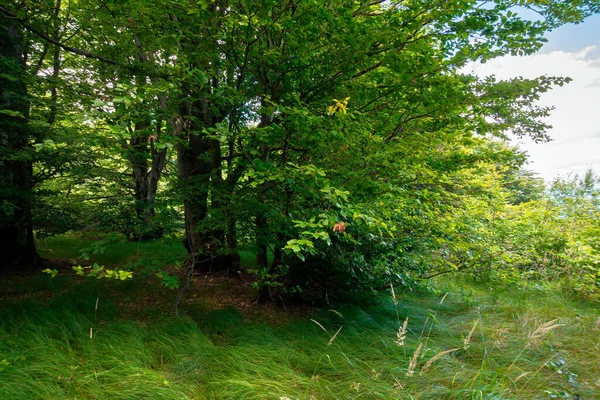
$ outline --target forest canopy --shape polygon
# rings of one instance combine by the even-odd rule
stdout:
[[[529,55],[542,48],[545,33],[566,23],[577,23],[600,11],[598,0],[395,1],[303,0],[232,1],[114,0],[99,1],[37,0],[4,2],[0,9],[0,250],[5,268],[42,267],[33,239],[70,232],[104,239],[117,235],[136,242],[178,234],[189,255],[183,260],[160,261],[159,254],[146,254],[146,261],[128,266],[132,274],[154,274],[173,287],[178,280],[164,269],[170,261],[183,266],[187,272],[244,271],[252,274],[262,299],[301,294],[320,297],[345,290],[380,289],[395,285],[415,287],[440,274],[464,270],[476,277],[518,282],[562,278],[576,292],[593,297],[600,286],[598,177],[594,173],[558,179],[548,188],[527,167],[527,155],[509,144],[508,137],[521,137],[538,142],[549,140],[545,119],[552,109],[535,104],[542,93],[569,82],[569,77],[541,76],[535,79],[483,77],[468,73],[468,65],[507,55]],[[250,267],[240,262],[240,251],[250,249],[257,259]]]

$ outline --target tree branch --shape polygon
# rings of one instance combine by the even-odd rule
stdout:
[[[382,66],[382,61],[380,61],[367,68],[362,70],[353,76],[352,79],[356,79],[378,68]]]
[[[88,51],[72,47],[65,44],[46,35],[35,28],[25,23],[21,22],[22,26],[26,29],[43,39],[62,48],[62,49],[71,53],[83,56],[87,58],[91,58],[105,63],[112,65],[120,66],[128,69],[132,69],[132,66],[123,64],[118,62]]]
[[[30,25],[26,23],[24,19],[18,18],[16,15],[5,9],[0,7],[0,12],[4,13],[3,18],[18,20],[24,28],[34,34],[48,42],[58,46],[68,52],[90,58],[109,64],[123,67],[129,69],[133,66],[123,64],[91,52],[66,45],[55,39],[48,36],[44,33]]]

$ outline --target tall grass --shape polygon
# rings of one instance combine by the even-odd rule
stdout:
[[[190,316],[179,321],[168,317],[141,320],[121,315],[116,301],[121,288],[106,288],[104,283],[85,282],[71,285],[44,303],[36,297],[3,300],[0,327],[0,399],[104,398],[109,399],[250,399],[443,398],[454,399],[477,398],[544,398],[550,395],[593,398],[598,395],[598,311],[580,304],[558,303],[556,298],[536,296],[535,304],[528,294],[493,299],[477,292],[475,305],[465,305],[460,296],[451,293],[441,305],[439,296],[420,296],[402,293],[396,306],[389,298],[373,298],[370,305],[339,306],[334,312],[325,310],[278,325],[266,324],[260,317],[251,319],[236,309],[207,310],[191,307],[187,311]],[[408,319],[404,341],[399,345],[397,332]],[[559,320],[563,326],[547,330],[548,321]],[[99,297],[98,314],[94,309]]]
[[[396,293],[395,300],[389,295],[369,296],[353,304],[339,304],[329,309],[292,316],[270,308],[251,307],[242,312],[232,307],[218,308],[201,298],[185,303],[183,319],[176,320],[147,298],[155,296],[157,302],[171,301],[169,292],[157,291],[155,287],[131,282],[119,283],[35,275],[3,283],[0,301],[0,399],[415,399],[483,399],[600,398],[600,311],[592,305],[568,301],[559,292],[492,289],[463,282],[440,284],[440,294]]]

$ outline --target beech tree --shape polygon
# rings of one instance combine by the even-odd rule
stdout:
[[[20,25],[15,21],[4,18],[0,20],[0,68],[3,72],[0,76],[0,212],[0,252],[2,256],[2,265],[23,267],[39,265],[40,259],[35,248],[31,215],[31,208],[33,180],[32,164],[28,150],[30,132],[27,123],[29,116],[29,101],[27,97],[23,38]]]
[[[449,237],[464,238],[447,214],[466,210],[466,196],[507,200],[497,186],[484,184],[490,176],[482,172],[481,165],[493,166],[506,176],[522,167],[514,150],[500,144],[509,134],[547,141],[545,118],[551,110],[534,104],[541,93],[569,81],[562,77],[516,78],[504,81],[464,73],[464,66],[505,55],[530,55],[544,44],[544,33],[564,23],[576,23],[599,10],[599,2],[525,1],[347,1],[281,0],[233,2],[225,0],[179,2],[134,0],[91,3],[32,2],[0,8],[3,23],[28,34],[36,60],[51,49],[70,66],[48,61],[53,77],[50,87],[49,121],[56,126],[57,113],[71,116],[68,126],[78,123],[97,133],[88,148],[122,156],[110,169],[125,169],[135,202],[135,218],[142,228],[135,237],[160,235],[160,230],[146,229],[151,222],[163,170],[169,165],[168,149],[175,149],[189,270],[239,269],[238,243],[251,244],[256,252],[256,276],[263,295],[275,298],[278,291],[292,291],[312,285],[327,293],[334,275],[338,285],[375,288],[390,280],[407,284],[432,272],[423,255],[442,250]],[[73,86],[83,89],[75,101],[61,101],[60,91]],[[523,18],[522,7],[538,12],[539,20]],[[478,171],[479,179],[467,179],[464,171]],[[30,137],[24,134],[18,147],[25,148]]]

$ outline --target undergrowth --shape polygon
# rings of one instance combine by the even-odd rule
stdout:
[[[210,300],[231,289],[231,281],[205,280],[206,288],[190,293],[179,320],[172,317],[173,292],[142,280],[110,282],[66,276],[51,277],[40,273],[23,277],[16,276],[5,279],[0,290],[0,399],[397,399],[588,399],[600,397],[600,311],[592,305],[566,299],[563,292],[551,288],[505,289],[457,280],[439,280],[435,292],[421,294],[390,289],[387,293],[368,295],[349,303],[334,304],[322,310],[280,310],[257,305],[235,308]]]
[[[186,309],[187,317],[177,320],[164,313],[142,318],[133,313],[124,316],[119,299],[144,288],[132,290],[129,283],[120,284],[82,280],[75,282],[64,280],[62,286],[48,277],[38,278],[46,280],[51,290],[47,291],[38,281],[36,294],[5,297],[2,301],[0,332],[0,399],[71,399],[75,398],[136,399],[371,399],[412,398],[416,399],[593,398],[600,394],[599,367],[599,313],[590,306],[565,301],[559,294],[490,291],[474,286],[462,292],[450,283],[437,295],[398,293],[394,302],[390,296],[372,296],[368,303],[339,305],[273,324],[262,314],[251,316],[234,308],[208,309],[200,304],[189,303]]]

